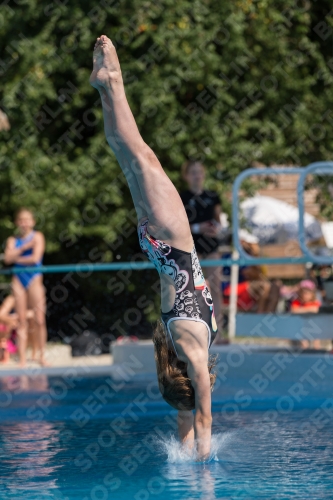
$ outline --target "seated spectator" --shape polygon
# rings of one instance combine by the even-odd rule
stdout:
[[[15,299],[13,295],[8,295],[3,301],[0,307],[0,362],[7,363],[10,358],[10,354],[14,354],[17,352],[16,339],[16,330],[18,323],[18,316],[15,310]],[[29,308],[26,315],[28,326],[28,343],[32,350],[32,360],[36,360],[36,340],[34,332],[34,312]]]
[[[267,279],[267,270],[266,266],[258,265],[252,265],[250,266],[239,266],[239,272],[237,294],[237,307],[239,312],[253,312],[262,313],[275,312],[278,303],[280,283],[276,282],[272,282]],[[260,250],[257,238],[243,231],[240,235],[240,241],[243,248],[248,254],[256,257],[260,255]],[[228,304],[229,302],[231,287],[230,283],[222,284],[224,303]],[[223,276],[230,275],[230,268],[225,267],[223,270]]]
[[[251,266],[243,272],[247,276],[247,280],[238,284],[237,289],[237,307],[239,312],[249,312],[264,313],[275,312],[279,298],[279,283],[271,282],[256,268],[260,266]],[[225,303],[229,303],[231,288],[229,284],[224,291],[224,297]]]
[[[299,283],[298,296],[291,303],[291,313],[295,314],[314,313],[318,313],[321,304],[316,295],[316,286],[314,282],[310,280],[304,280]],[[316,350],[321,348],[321,343],[319,339],[313,340],[313,346]],[[302,340],[300,343],[302,348],[308,348],[310,344],[308,340]]]
[[[321,303],[316,297],[316,287],[314,282],[310,280],[304,280],[299,284],[298,297],[291,302],[291,312],[296,314],[309,313],[318,313]]]
[[[332,266],[325,264],[313,264],[310,273],[310,277],[314,282],[321,298],[323,303],[329,304],[333,301],[326,297],[325,282],[333,280]]]
[[[8,348],[8,342],[12,331],[17,325],[17,316],[11,313],[14,307],[14,301],[15,303],[14,296],[10,295],[5,298],[0,307],[0,362],[7,363],[9,360],[10,355],[10,351]]]

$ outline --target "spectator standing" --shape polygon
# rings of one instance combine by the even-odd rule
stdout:
[[[13,266],[17,268],[29,266],[36,266],[36,271],[31,273],[21,272],[13,275],[12,282],[12,288],[15,301],[15,307],[18,318],[17,332],[18,338],[18,346],[20,365],[23,367],[26,363],[26,352],[28,336],[28,327],[27,318],[28,306],[32,309],[34,313],[35,329],[37,337],[39,353],[39,361],[42,366],[46,366],[45,355],[45,350],[47,335],[45,316],[46,309],[45,290],[43,284],[43,276],[37,269],[41,265],[45,247],[45,240],[42,233],[34,230],[35,222],[34,216],[31,210],[26,208],[20,208],[15,215],[15,223],[18,229],[18,235],[8,238],[5,250],[5,263]]]
[[[188,186],[188,189],[180,193],[188,218],[196,250],[200,260],[213,260],[221,258],[218,252],[219,241],[218,237],[221,232],[220,213],[221,215],[221,203],[218,194],[214,191],[204,189],[205,177],[206,172],[204,166],[200,161],[190,160],[183,165],[182,170],[182,175]],[[222,337],[222,314],[221,307],[222,303],[221,282],[221,267],[204,267],[203,271],[213,298],[216,319],[220,338]]]

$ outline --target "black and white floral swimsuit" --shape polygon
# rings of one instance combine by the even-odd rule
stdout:
[[[167,313],[161,313],[161,318],[170,337],[174,351],[177,354],[169,326],[172,321],[183,319],[202,322],[207,327],[210,347],[217,334],[217,326],[214,313],[213,301],[209,290],[206,284],[204,277],[195,248],[190,252],[186,252],[175,248],[161,241],[156,239],[148,233],[148,219],[146,219],[138,225],[139,242],[142,250],[154,265],[158,272],[170,276],[174,281],[176,292],[176,296],[173,308]]]

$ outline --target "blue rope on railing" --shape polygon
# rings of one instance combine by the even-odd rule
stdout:
[[[89,263],[82,263],[62,265],[54,265],[35,267],[25,267],[5,269],[0,269],[0,275],[7,275],[18,274],[24,272],[32,273],[37,271],[44,274],[51,273],[84,272],[96,272],[124,270],[140,270],[153,269],[154,265],[148,261],[146,262],[123,262],[101,263],[97,264]],[[286,258],[272,258],[262,257],[256,258],[242,257],[238,259],[233,259],[205,260],[201,261],[201,267],[212,267],[216,266],[229,267],[234,264],[239,265],[278,264],[282,263],[295,264],[304,264],[311,261],[306,257],[301,257],[289,258],[288,262],[286,262]]]
[[[333,264],[333,257],[320,257],[311,253],[305,245],[304,216],[304,202],[303,198],[304,182],[306,175],[319,171],[319,173],[329,174],[333,173],[333,162],[317,162],[301,168],[270,168],[258,169],[254,168],[248,169],[237,176],[233,186],[233,242],[240,255],[239,259],[230,259],[206,260],[200,261],[202,267],[211,267],[218,266],[225,267],[235,265],[260,265],[265,264],[269,265],[282,264],[290,265],[295,264],[318,263],[326,263]],[[304,253],[304,256],[294,257],[279,257],[275,258],[263,257],[253,257],[246,253],[240,242],[239,231],[239,190],[243,181],[252,175],[266,175],[283,174],[300,174],[298,186],[298,201],[300,213],[300,222],[299,233],[300,245]],[[81,263],[61,265],[53,265],[37,267],[33,266],[5,269],[0,269],[0,275],[7,275],[18,274],[23,272],[32,273],[37,271],[44,274],[49,273],[86,272],[96,272],[126,270],[138,270],[153,269],[154,265],[148,261],[146,262],[123,262],[101,263],[94,264],[85,262]]]

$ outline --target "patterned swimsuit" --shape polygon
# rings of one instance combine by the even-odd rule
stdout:
[[[214,312],[213,301],[209,290],[206,284],[195,248],[190,252],[186,252],[175,248],[161,241],[156,239],[148,233],[148,219],[145,219],[138,227],[138,231],[140,246],[143,251],[154,265],[158,272],[170,276],[174,281],[176,292],[176,298],[172,309],[166,313],[161,312],[161,318],[170,337],[175,354],[177,354],[169,326],[172,321],[179,320],[189,320],[202,322],[207,327],[210,347],[217,334],[217,327]]]

